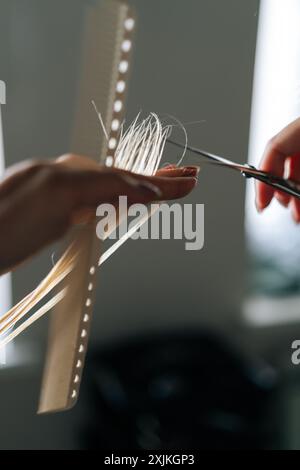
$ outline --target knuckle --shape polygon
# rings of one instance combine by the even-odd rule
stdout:
[[[68,153],[63,155],[58,158],[57,158],[56,162],[63,163],[71,164],[72,163],[78,159],[80,157],[77,155],[72,153]]]
[[[61,188],[63,180],[62,176],[62,172],[57,170],[56,168],[52,166],[48,166],[43,168],[40,175],[43,182],[44,188],[48,191],[54,192]]]
[[[29,176],[32,175],[34,175],[40,173],[49,166],[49,163],[45,161],[36,159],[32,159],[27,161],[26,164],[26,171],[28,172]]]
[[[46,166],[41,169],[41,178],[46,188],[52,191],[55,190],[60,189],[63,183],[64,177],[63,172],[58,169],[53,165],[48,165],[50,166]]]

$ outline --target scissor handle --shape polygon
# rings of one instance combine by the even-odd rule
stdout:
[[[210,163],[240,171],[242,175],[248,178],[254,178],[264,183],[288,194],[292,196],[296,197],[300,199],[300,183],[285,179],[260,170],[251,165],[247,164],[242,165],[223,158],[218,156],[196,148],[188,145],[184,145],[168,138],[167,141],[172,144],[190,151],[195,154],[208,158]]]
[[[300,199],[300,183],[294,181],[289,179],[285,179],[268,173],[266,172],[260,171],[257,173],[251,173],[251,169],[256,170],[256,168],[249,165],[249,172],[243,172],[244,176],[248,177],[252,177],[266,184],[286,193],[292,196],[296,197]]]
[[[300,199],[300,185],[294,181],[282,178],[270,177],[266,179],[266,183],[273,187],[274,187],[279,190],[287,193],[291,195]]]

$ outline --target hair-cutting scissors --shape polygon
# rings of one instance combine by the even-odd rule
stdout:
[[[279,177],[258,169],[251,165],[245,164],[239,164],[222,157],[194,147],[189,145],[185,145],[168,138],[167,142],[197,155],[207,158],[209,162],[215,164],[238,171],[245,177],[249,178],[253,178],[273,187],[278,190],[300,199],[300,184],[292,180]]]

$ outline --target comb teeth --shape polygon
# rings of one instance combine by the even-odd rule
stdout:
[[[3,343],[8,342],[61,301],[53,313],[47,359],[45,370],[39,410],[40,413],[62,410],[69,408],[75,404],[79,394],[79,389],[87,346],[94,299],[96,265],[99,255],[99,242],[95,238],[95,228],[85,227],[38,288],[17,305],[1,319],[0,326],[8,329],[20,320],[57,285],[63,281],[65,287],[4,339]],[[104,121],[101,116],[101,124],[105,131],[106,140],[103,144],[103,153],[107,161],[111,161],[115,166],[139,173],[153,174],[158,167],[171,126],[162,126],[158,116],[153,113],[142,121],[138,122],[139,115],[124,133],[121,122],[129,63],[129,54],[132,48],[131,34],[135,21],[127,9],[126,16],[122,18],[120,4],[120,28],[124,33],[122,38],[117,41],[115,67],[112,72],[116,72],[111,94],[109,98],[112,109],[108,107],[104,116],[106,123],[110,115],[111,123],[109,133],[105,128]],[[86,148],[85,153],[93,154],[93,144],[89,152]],[[110,100],[114,95],[114,101]]]
[[[110,121],[108,126],[109,132],[108,146],[106,154],[105,163],[107,167],[114,166],[115,155],[123,119],[127,83],[133,42],[133,32],[135,24],[135,20],[132,14],[129,10],[123,23],[122,36],[120,40],[121,47],[119,51],[118,64],[116,68],[115,86],[113,94],[114,96],[113,103],[111,103],[112,114],[110,117]]]
[[[59,304],[53,312],[47,358],[41,395],[39,413],[63,410],[72,407],[77,401],[88,342],[96,282],[95,276],[97,263],[100,255],[99,242],[95,235],[95,226],[82,229],[75,241],[64,254],[38,288],[7,313],[0,321],[0,334],[3,328],[9,329],[22,319],[56,286],[61,282],[64,286],[60,291],[4,339],[3,343],[10,341],[52,308]],[[123,117],[124,101],[128,76],[130,53],[132,49],[132,33],[135,21],[127,6],[112,1],[105,4],[113,23],[118,21],[117,35],[115,48],[110,44],[111,63],[113,80],[108,96],[108,103],[101,124],[105,131],[106,140],[102,144],[102,155],[106,163],[138,173],[151,175],[157,171],[171,126],[162,126],[158,116],[153,113],[139,123],[137,117],[124,134],[121,122]],[[89,150],[87,146],[87,139],[79,139],[80,132],[75,134],[74,144],[78,151],[81,144],[84,148],[84,152],[92,157],[95,151],[93,136],[100,134],[95,131],[95,135],[91,136]],[[77,111],[80,117],[84,116],[84,110],[87,103],[81,96],[81,100],[84,104],[83,112]],[[110,122],[109,132],[106,131],[105,123]],[[82,93],[86,98],[86,87]],[[106,259],[110,254],[105,252]],[[88,132],[92,132],[88,125]],[[87,125],[84,120],[83,127]]]
[[[108,166],[113,165],[117,146],[118,137],[123,119],[128,76],[133,42],[133,34],[135,23],[134,15],[126,3],[114,0],[106,0],[99,6],[90,7],[87,17],[87,27],[84,50],[83,70],[84,74],[78,102],[77,116],[74,126],[74,135],[72,149],[77,153],[87,155],[104,163]],[[40,399],[39,413],[59,411],[71,408],[77,401],[88,341],[96,286],[96,268],[100,253],[100,245],[96,235],[96,224],[82,228],[78,237],[79,249],[75,267],[64,284],[69,287],[66,295],[52,313],[48,350]],[[108,142],[104,135],[99,136],[98,123],[91,105],[93,99],[102,111],[103,125],[107,131]]]

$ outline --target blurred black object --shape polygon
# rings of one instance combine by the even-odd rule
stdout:
[[[277,376],[273,369],[264,364],[251,363],[227,347],[224,342],[214,336],[199,333],[181,334],[174,334],[140,337],[90,355],[87,362],[81,399],[87,409],[84,426],[81,433],[81,447],[90,449],[135,450],[141,449],[154,450],[207,449],[262,449],[269,448],[273,439],[276,426],[270,421],[268,413],[277,384]]]

